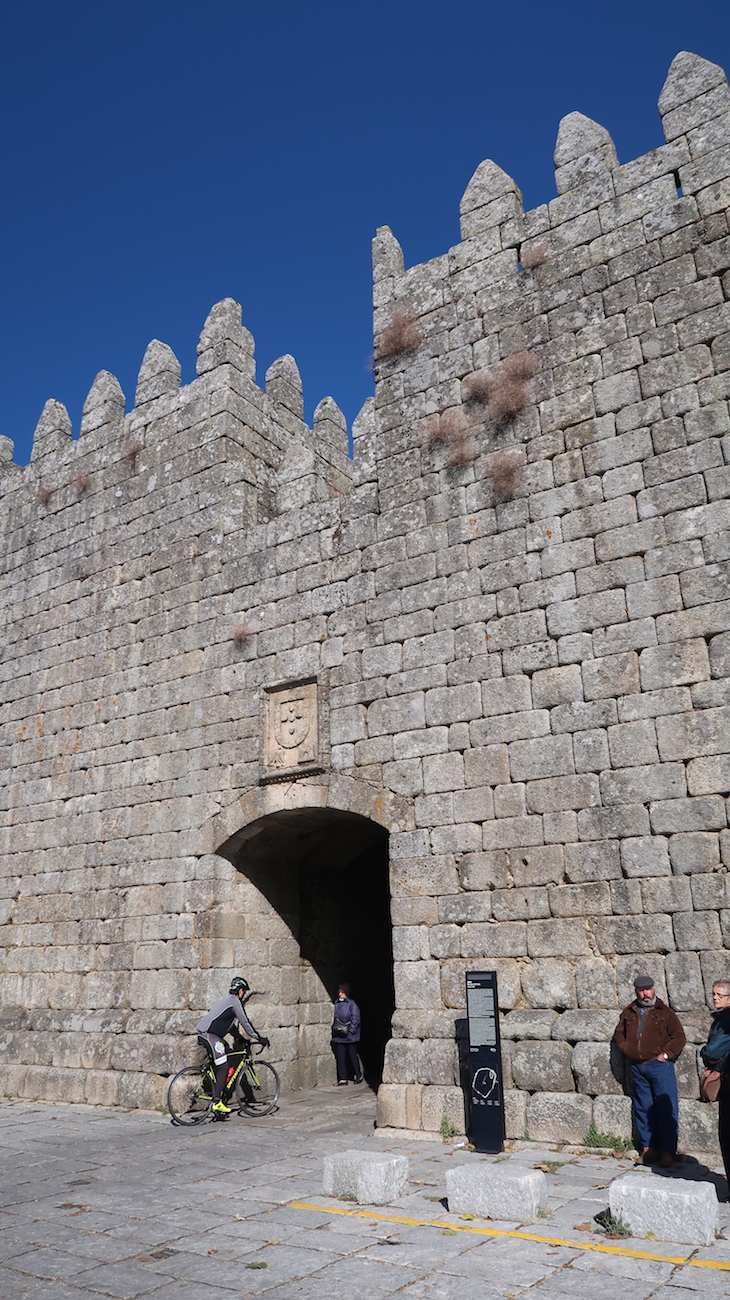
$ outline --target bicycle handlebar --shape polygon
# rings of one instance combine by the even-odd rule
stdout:
[[[233,1026],[231,1030],[229,1031],[237,1048],[239,1044],[249,1047],[252,1053],[255,1048],[258,1048],[258,1055],[260,1055],[266,1046],[270,1045],[268,1040],[264,1036],[265,1042],[251,1040],[246,1037],[238,1030],[237,1026]]]

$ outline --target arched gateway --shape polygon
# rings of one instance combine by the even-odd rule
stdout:
[[[410,828],[413,816],[408,801],[355,780],[310,781],[266,786],[253,791],[219,816],[206,830],[207,846],[235,867],[222,928],[240,938],[246,973],[256,994],[250,1005],[254,1022],[260,1016],[271,1030],[273,1051],[288,1087],[307,1087],[335,1080],[330,1037],[333,999],[339,982],[347,979],[363,1013],[361,1054],[366,1080],[376,1089],[382,1081],[383,1062],[394,1010],[393,956],[389,859],[389,832]]]
[[[589,1129],[628,1135],[632,1105],[610,1067],[608,1040],[637,973],[648,973],[698,1045],[707,1031],[710,988],[730,973],[730,461],[727,156],[720,147],[730,96],[723,70],[685,51],[675,58],[658,102],[667,144],[621,165],[606,130],[574,112],[558,128],[556,199],[526,214],[515,181],[489,159],[479,165],[460,203],[461,242],[445,255],[411,268],[387,226],[374,239],[376,391],[354,422],[352,459],[344,415],[325,398],[308,424],[295,360],[282,356],[256,384],[254,341],[230,298],[214,306],[200,335],[196,379],[180,388],[181,363],[157,340],[146,350],[131,410],[114,376],[100,372],[84,404],[78,439],[63,405],[49,401],[36,428],[30,465],[12,464],[10,440],[0,438],[0,602],[4,617],[0,736],[5,775],[0,821],[0,1092],[131,1106],[160,1104],[166,1080],[189,1056],[194,1021],[242,966],[260,994],[250,1010],[269,1029],[289,1087],[332,1077],[327,1034],[333,984],[349,974],[368,1012],[370,1077],[379,1078],[378,1123],[422,1132],[463,1123],[464,972],[485,967],[499,974],[507,1135],[582,1142]],[[680,1143],[707,1152],[716,1126],[700,1097],[695,1053],[680,1058]]]

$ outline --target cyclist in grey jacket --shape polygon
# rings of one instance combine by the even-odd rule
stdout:
[[[249,1020],[243,1008],[243,998],[249,990],[248,982],[242,977],[236,975],[231,983],[228,995],[220,999],[202,1018],[196,1027],[199,1042],[210,1050],[215,1068],[214,1102],[213,1109],[216,1114],[225,1115],[230,1114],[232,1109],[223,1102],[222,1095],[227,1076],[228,1057],[224,1037],[236,1025],[241,1027],[246,1037],[265,1047],[269,1047],[269,1040],[258,1033]]]

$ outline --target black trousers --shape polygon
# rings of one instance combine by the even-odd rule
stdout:
[[[358,1057],[356,1043],[344,1042],[333,1040],[332,1044],[334,1049],[337,1063],[337,1073],[338,1081],[347,1080],[350,1076],[350,1071],[353,1078],[359,1078],[361,1073]]]
[[[719,1096],[718,1133],[728,1186],[730,1193],[730,1089],[723,1078],[723,1086]]]

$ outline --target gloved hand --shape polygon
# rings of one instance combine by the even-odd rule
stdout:
[[[263,1048],[268,1049],[270,1046],[270,1040],[265,1037],[259,1037],[259,1043]]]

